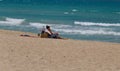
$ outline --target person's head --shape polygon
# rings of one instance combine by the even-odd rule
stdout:
[[[50,26],[46,25],[46,29],[50,29]]]

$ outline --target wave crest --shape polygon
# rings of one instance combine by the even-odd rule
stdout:
[[[54,29],[57,30],[59,32],[67,33],[75,35],[74,34],[90,35],[111,35],[120,36],[120,33],[118,32],[110,31],[106,31],[102,29],[96,30],[84,30],[70,29]]]
[[[57,24],[52,24],[40,23],[29,23],[31,27],[33,27],[38,28],[38,29],[43,27],[44,26],[48,25],[54,28],[67,28],[72,26],[68,25],[59,24],[55,25]]]
[[[116,27],[120,27],[120,23],[112,23],[114,24],[106,23],[100,23],[88,22],[80,22],[76,21],[73,23],[77,25],[88,26],[99,26],[110,27],[110,26],[114,27],[112,26]]]
[[[22,19],[10,18],[7,17],[6,16],[5,21],[0,21],[0,24],[5,25],[18,25],[22,24],[25,20],[26,19]]]
[[[37,29],[44,27],[42,26],[50,25],[50,24],[38,23],[29,23],[31,27],[32,27],[39,28]]]

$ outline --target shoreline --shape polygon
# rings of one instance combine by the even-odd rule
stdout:
[[[40,38],[24,37],[19,35],[24,34],[28,34],[33,36],[37,36],[37,35],[30,33],[14,31],[4,30],[0,30],[0,70],[3,71],[120,71],[120,48],[120,44],[116,43],[101,42],[91,41],[84,41],[68,39],[69,40],[53,39],[44,38]]]
[[[29,35],[33,36],[38,37],[37,34],[38,33],[27,32],[21,31],[9,30],[4,29],[0,29],[0,31],[4,31],[8,32],[6,31],[10,32],[14,32],[18,34],[19,32],[19,35],[18,36],[22,34],[23,35]],[[107,43],[120,44],[119,42],[113,42],[105,41],[93,40],[80,40],[69,38],[67,38],[67,39],[75,41],[84,41],[88,42],[86,41],[91,42],[97,42],[100,43],[98,42],[103,43]],[[41,38],[44,39],[52,39],[50,38]],[[39,38],[40,38],[40,37],[39,36]],[[63,38],[64,38],[64,37],[63,36]],[[56,40],[56,39],[55,38],[55,40]],[[61,40],[61,39],[60,38],[60,40]]]

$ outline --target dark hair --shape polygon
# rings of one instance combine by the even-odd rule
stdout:
[[[46,28],[49,29],[51,27],[47,25],[46,24]]]

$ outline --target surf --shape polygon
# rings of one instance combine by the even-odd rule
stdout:
[[[102,29],[96,30],[88,30],[78,29],[80,30],[76,29],[54,29],[57,31],[62,33],[63,34],[77,35],[107,35],[116,36],[120,36],[120,32],[110,31],[106,31]]]
[[[25,20],[26,19],[22,19],[12,18],[6,17],[5,20],[1,21],[0,22],[1,25],[18,25],[22,24]]]
[[[110,27],[120,27],[120,23],[100,23],[88,22],[83,22],[75,21],[74,24],[76,25],[89,26],[97,26]]]

